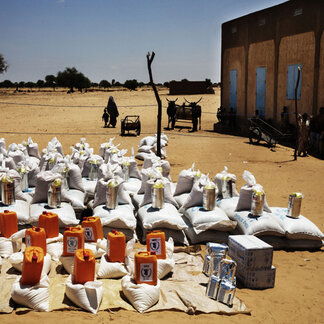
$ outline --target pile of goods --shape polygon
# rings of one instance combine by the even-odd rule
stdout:
[[[288,208],[269,207],[264,189],[249,171],[244,171],[243,176],[246,184],[242,186],[239,193],[236,189],[236,176],[228,172],[227,168],[215,175],[214,179],[193,167],[180,171],[176,184],[170,177],[170,162],[155,155],[156,136],[141,139],[139,152],[135,158],[133,149],[130,156],[126,156],[127,151],[114,144],[112,138],[101,144],[98,156],[84,138],[73,146],[71,155],[64,155],[61,143],[54,137],[40,153],[38,147],[31,138],[18,145],[14,143],[6,147],[4,139],[0,139],[0,183],[1,187],[0,224],[0,257],[8,259],[13,267],[23,273],[13,286],[12,298],[18,303],[40,310],[49,310],[49,280],[47,276],[51,267],[51,260],[61,263],[69,276],[66,283],[66,295],[77,305],[93,313],[98,312],[103,290],[102,284],[98,279],[122,278],[122,291],[140,313],[155,304],[159,298],[160,280],[174,269],[173,244],[185,245],[209,242],[203,272],[210,278],[206,295],[231,307],[233,300],[237,278],[245,286],[251,288],[269,288],[274,286],[275,269],[272,265],[272,248],[321,248],[324,235],[310,220],[300,214],[303,195],[298,193],[290,194]],[[134,245],[138,237],[147,247],[147,251],[135,251]],[[161,139],[163,148],[167,145],[167,138],[164,134]],[[143,159],[143,165],[140,171],[136,159]],[[34,295],[41,292],[40,298],[33,305]],[[150,296],[148,301],[142,296]],[[95,268],[96,258],[99,265]]]

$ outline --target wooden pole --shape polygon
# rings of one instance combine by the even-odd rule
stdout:
[[[298,69],[297,80],[295,90],[295,110],[296,126],[297,130],[296,135],[297,135],[296,144],[294,152],[294,160],[297,160],[297,153],[299,141],[300,133],[299,135],[298,118],[297,100],[297,93],[300,79],[300,75],[301,69],[298,65]]]
[[[150,85],[152,86],[158,105],[157,127],[157,157],[158,155],[161,159],[161,128],[162,110],[162,106],[160,98],[156,87],[154,83],[152,74],[151,65],[155,55],[153,51],[152,54],[148,53],[147,56],[147,62],[149,74],[150,81]]]

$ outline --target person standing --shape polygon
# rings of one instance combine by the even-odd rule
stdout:
[[[104,127],[106,128],[108,123],[109,117],[107,110],[107,107],[106,109],[105,107],[104,112],[102,116],[102,119],[105,123]]]
[[[107,105],[107,109],[110,119],[110,121],[108,126],[108,128],[110,124],[114,129],[116,127],[117,119],[117,118],[119,115],[118,109],[113,97],[111,96],[110,95]]]
[[[298,156],[307,156],[309,144],[309,117],[307,113],[303,113],[302,115],[298,114],[297,119],[297,126],[298,130],[297,139],[297,152]]]

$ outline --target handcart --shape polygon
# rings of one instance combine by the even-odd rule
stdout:
[[[281,141],[288,140],[292,139],[292,134],[283,133],[262,119],[260,118],[253,117],[248,119],[250,123],[249,130],[250,134],[249,135],[249,140],[251,144],[258,144],[262,140],[267,143],[269,147],[275,147],[277,143]]]
[[[123,119],[121,121],[121,135],[124,136],[126,131],[127,131],[129,135],[130,130],[131,131],[135,131],[137,136],[139,136],[141,131],[141,127],[140,116],[138,115],[128,115]]]

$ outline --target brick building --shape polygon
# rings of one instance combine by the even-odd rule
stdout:
[[[257,108],[261,116],[276,123],[280,123],[280,116],[283,106],[287,106],[290,114],[290,121],[294,123],[295,100],[295,90],[298,67],[301,67],[301,77],[297,93],[298,105],[298,113],[318,114],[319,107],[324,106],[324,0],[291,0],[279,5],[269,8],[223,23],[222,27],[221,96],[221,104],[228,111],[231,106],[237,112],[237,118],[243,120],[254,115]]]

